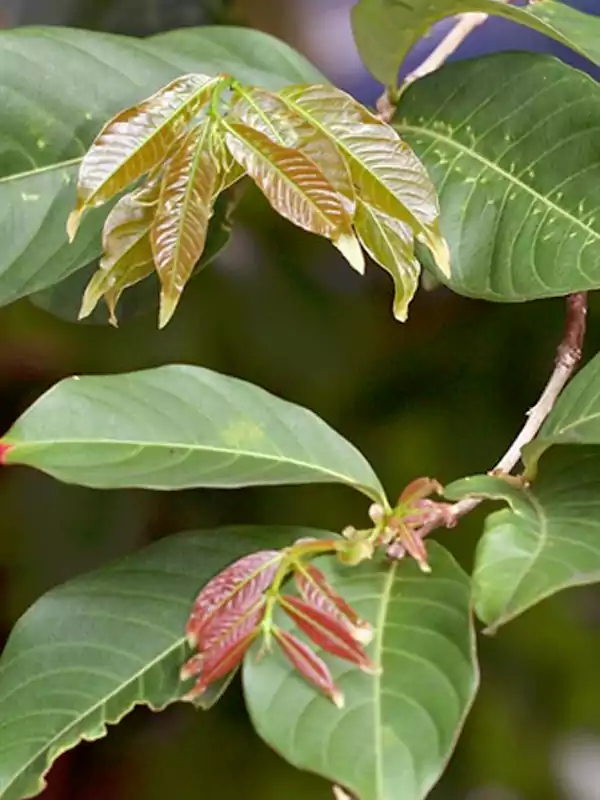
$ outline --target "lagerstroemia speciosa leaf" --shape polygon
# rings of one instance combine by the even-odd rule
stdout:
[[[325,655],[335,683],[346,701],[340,710],[325,697],[318,696],[293,665],[293,658],[302,659],[302,653],[290,642],[290,662],[277,649],[256,661],[252,649],[246,658],[243,672],[245,697],[254,725],[261,736],[293,765],[318,773],[346,788],[358,800],[423,800],[440,776],[476,692],[478,680],[470,606],[469,580],[450,555],[435,543],[429,545],[432,575],[423,575],[413,561],[393,562],[380,558],[349,569],[330,562],[322,565],[330,582],[358,614],[373,625],[374,639],[366,648],[377,674],[360,671],[353,665]],[[306,664],[327,693],[328,677],[318,662]],[[282,617],[281,628],[289,633],[289,627]]]
[[[529,487],[520,488],[501,478],[489,476],[476,476],[458,481],[445,488],[449,499],[459,499],[467,494],[508,502],[509,508],[494,512],[487,517],[483,535],[478,544],[473,575],[473,593],[475,610],[480,619],[493,631],[547,597],[563,589],[600,582],[600,454],[597,447],[572,446],[554,448],[541,459],[539,474]]]
[[[172,535],[116,563],[71,581],[41,597],[17,623],[0,658],[0,799],[15,800],[36,795],[43,790],[45,773],[60,754],[84,740],[94,740],[106,736],[108,725],[119,721],[139,703],[158,710],[181,698],[190,688],[179,680],[180,667],[189,653],[185,637],[185,622],[198,590],[231,561],[260,549],[286,547],[299,537],[332,536],[312,529],[245,526]],[[207,705],[217,699],[226,681],[195,703]]]
[[[41,470],[62,481],[99,488],[143,487],[164,490],[191,487],[228,487],[325,482],[346,483],[386,506],[383,488],[369,464],[355,448],[311,412],[280,399],[248,383],[193,366],[175,365],[127,374],[70,378],[57,384],[28,409],[0,441],[4,464],[25,464]]]

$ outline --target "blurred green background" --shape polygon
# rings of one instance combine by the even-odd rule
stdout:
[[[446,481],[490,467],[506,447],[547,377],[563,327],[562,300],[500,307],[467,300],[443,290],[418,295],[406,324],[395,323],[391,314],[391,283],[383,272],[372,267],[364,279],[352,273],[330,246],[276,218],[256,192],[248,191],[239,209],[233,242],[223,256],[189,287],[173,322],[159,334],[153,314],[125,323],[119,330],[60,321],[24,301],[0,310],[0,425],[4,431],[31,401],[59,378],[75,373],[118,372],[174,362],[194,363],[250,380],[285,398],[310,407],[361,448],[379,472],[392,495],[413,477],[425,474]],[[449,770],[434,795],[435,800],[598,800],[600,796],[600,683],[597,666],[600,592],[587,588],[552,599],[481,644],[483,686]],[[45,589],[176,531],[238,522],[307,524],[335,530],[365,520],[364,500],[342,487],[316,487],[153,494],[146,491],[96,492],[64,486],[32,471],[15,469],[0,474],[0,636],[5,637],[18,617]],[[103,740],[63,755],[52,772],[44,800],[145,800],[219,798],[226,800],[324,800],[332,795],[327,783],[289,768],[251,733],[237,685],[209,715],[181,706],[157,716],[138,709]],[[234,4],[211,0],[4,0],[0,5],[0,25],[63,24],[135,34],[231,19],[276,33],[308,54],[331,76],[366,98],[375,90],[352,51],[347,18],[350,2],[251,0]],[[453,531],[437,535],[468,570],[483,516],[477,511]],[[587,357],[600,347],[596,320],[600,304],[593,298]]]

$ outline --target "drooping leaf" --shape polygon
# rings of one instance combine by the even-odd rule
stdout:
[[[323,535],[318,531],[293,528],[244,527],[192,532],[171,536],[117,563],[74,580],[49,592],[36,602],[18,622],[0,658],[0,799],[17,800],[38,794],[44,787],[43,777],[58,755],[82,741],[98,739],[107,733],[106,725],[118,722],[139,703],[157,710],[181,698],[190,685],[179,682],[179,670],[189,652],[185,640],[185,622],[199,588],[231,561],[257,549],[287,546],[299,537]],[[214,702],[228,680],[202,698],[202,703]]]
[[[422,163],[392,127],[381,121],[350,96],[333,87],[323,86],[291,86],[281,91],[280,95],[291,108],[332,139],[347,161],[358,196],[375,208],[409,225],[415,235],[428,246],[440,270],[447,275],[451,271],[446,243],[439,232],[438,223],[439,210],[435,190]]]
[[[247,89],[235,102],[232,111],[233,118],[238,118],[245,124],[259,131],[273,141],[290,148],[295,148],[315,163],[333,189],[337,192],[348,215],[353,218],[356,205],[355,191],[346,162],[332,141],[320,130],[311,125],[301,116],[295,112],[278,96],[261,89]],[[355,236],[348,230],[333,242],[352,267],[360,274],[364,274],[365,265],[363,253]]]
[[[67,222],[67,232],[71,241],[75,236],[81,216],[88,209],[103,205],[138,179],[160,165],[177,141],[186,123],[208,102],[221,79],[198,74],[193,74],[178,78],[141,103],[120,112],[104,126],[85,155],[80,166],[77,181],[77,198],[76,205]]]
[[[213,76],[227,71],[239,80],[275,89],[289,83],[324,81],[322,75],[300,55],[273,37],[251,29],[223,27],[190,28],[142,39],[53,27],[0,30],[0,100],[0,239],[3,243],[0,255],[0,306],[54,285],[101,256],[100,232],[108,209],[93,210],[86,214],[74,243],[68,246],[65,223],[74,202],[74,182],[82,156],[106,120],[125,107],[133,105],[181,74],[200,73]]]
[[[191,130],[178,150],[171,158],[162,180],[158,208],[152,224],[151,239],[155,265],[161,284],[159,327],[164,327],[172,317],[184,289],[204,249],[210,217],[217,187],[218,165],[210,146],[213,129],[213,119],[207,119]]]
[[[532,2],[524,8],[513,6],[500,0],[430,0],[425,4],[419,0],[358,0],[351,13],[353,34],[363,61],[375,77],[386,85],[395,86],[399,67],[408,53],[436,22],[448,16],[469,12],[481,12],[502,17],[534,29],[572,48],[593,61],[600,64],[600,21],[596,16],[585,14],[562,3],[551,0]]]
[[[41,292],[31,296],[30,300],[38,307],[72,323],[77,320],[85,287],[98,273],[93,264],[78,271],[65,280]],[[220,196],[215,203],[214,214],[209,223],[208,233],[204,251],[192,275],[192,280],[220,254],[229,242],[231,236],[232,222],[231,216],[238,199],[238,192],[234,190]],[[147,279],[130,287],[119,300],[115,291],[114,299],[109,293],[108,300],[115,305],[119,301],[118,319],[120,323],[140,315],[157,309],[159,298],[159,288],[153,262],[148,265],[151,273]],[[106,324],[110,320],[104,305],[98,305],[85,321],[95,324]],[[132,281],[136,276],[137,269],[143,271],[143,264],[131,273],[125,272]]]
[[[100,261],[98,270],[91,279],[84,292],[79,315],[80,319],[88,317],[102,297],[106,299],[111,323],[116,324],[115,307],[124,290],[142,280],[153,272],[153,256],[150,241],[150,227],[156,211],[160,185],[160,180],[156,177],[139,189],[122,197],[109,214],[106,220],[103,231],[103,256]]]
[[[379,560],[351,568],[333,567],[329,575],[334,586],[357,611],[375,627],[375,637],[368,649],[370,657],[384,670],[377,676],[365,674],[325,653],[319,653],[331,668],[335,682],[346,698],[342,711],[325,698],[317,695],[276,651],[256,662],[251,652],[246,658],[243,674],[246,699],[253,723],[260,735],[289,762],[341,784],[360,800],[422,800],[436,782],[444,768],[473,699],[478,681],[470,607],[468,578],[447,552],[434,542],[430,546],[432,574],[425,577],[414,563]]]
[[[600,582],[600,453],[597,447],[564,447],[552,451],[542,459],[539,475],[529,488],[521,489],[500,478],[484,476],[463,479],[447,487],[446,494],[450,499],[458,499],[468,494],[506,501],[510,507],[490,514],[486,519],[484,533],[478,544],[473,575],[473,592],[476,614],[493,631],[547,597],[565,588]]]
[[[397,320],[406,321],[408,314],[408,307],[418,287],[420,266],[414,254],[411,229],[399,220],[391,218],[359,199],[354,224],[360,241],[372,258],[390,274],[394,282],[394,295],[393,312]]]
[[[244,168],[263,192],[275,210],[284,217],[305,230],[324,236],[335,242],[345,235],[351,236],[351,220],[340,197],[317,165],[300,151],[277,143],[262,133],[243,123],[233,121],[226,123],[226,144],[233,156]]]
[[[537,462],[545,451],[553,445],[561,444],[600,445],[600,355],[596,355],[564,389],[535,439],[524,448],[523,455],[528,474],[534,474],[537,468]]]
[[[453,273],[443,281],[460,294],[502,302],[517,302],[600,287],[600,159],[596,131],[600,126],[600,87],[587,76],[546,55],[511,53],[453,64],[413,84],[402,97],[394,125],[425,163],[439,192],[441,207],[441,228],[452,253]]]
[[[99,488],[128,486],[161,489],[182,489],[188,487],[224,487],[329,482],[347,483],[380,502],[384,495],[381,485],[369,464],[355,448],[310,411],[280,399],[248,383],[194,366],[174,365],[121,375],[76,377],[63,380],[39,398],[17,421],[1,442],[9,447],[4,457],[5,464],[25,464],[41,470],[62,481]]]

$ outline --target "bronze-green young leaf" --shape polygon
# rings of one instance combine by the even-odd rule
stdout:
[[[391,218],[359,199],[354,222],[356,231],[361,242],[373,260],[390,274],[394,283],[394,293],[393,312],[396,319],[406,321],[408,314],[408,307],[417,289],[420,270],[420,265],[413,253],[412,232],[408,225],[396,219]]]
[[[289,86],[279,93],[289,106],[322,131],[334,142],[347,161],[358,196],[378,210],[409,225],[416,237],[426,244],[443,274],[449,275],[450,269],[449,251],[438,225],[439,209],[436,192],[423,165],[408,145],[402,141],[394,129],[380,120],[350,96],[331,86]]]
[[[68,220],[67,229],[70,240],[74,238],[82,215],[88,209],[102,205],[139,178],[153,169],[163,160],[181,132],[183,127],[198,110],[209,101],[212,93],[220,79],[198,74],[179,77],[140,104],[122,111],[106,124],[96,138],[82,161],[78,176],[76,205]]]
[[[207,119],[192,129],[185,138],[180,148],[172,157],[165,171],[161,186],[159,203],[151,230],[151,240],[155,266],[161,285],[159,327],[164,327],[172,317],[184,289],[203,251],[217,186],[218,166],[210,147],[213,124],[212,119]]]
[[[331,139],[321,130],[295,111],[278,95],[262,89],[253,88],[244,91],[243,95],[238,97],[232,107],[231,113],[246,124],[260,131],[273,140],[285,146],[298,149],[314,161],[345,202],[346,209],[352,217],[355,210],[355,191],[347,164],[342,154]]]
[[[122,197],[107,217],[103,231],[103,254],[97,271],[93,276],[85,290],[78,319],[83,319],[91,314],[100,299],[104,297],[109,309],[111,323],[116,325],[115,307],[120,297],[125,289],[136,284],[153,272],[153,261],[149,235],[150,227],[155,213],[160,184],[159,176],[156,176],[139,189]]]
[[[277,212],[301,228],[330,239],[336,244],[353,238],[350,218],[339,195],[316,164],[300,151],[277,143],[261,132],[243,123],[224,121],[227,146],[236,160],[242,165],[257,184]]]
[[[297,149],[314,162],[338,194],[349,216],[353,217],[356,205],[355,193],[348,167],[342,155],[333,142],[320,129],[313,126],[299,114],[293,110],[277,95],[261,89],[244,89],[232,107],[232,114],[244,123],[266,135],[273,141],[287,147]],[[354,235],[349,232],[333,243],[355,270],[360,274],[364,274],[365,265],[363,253]]]

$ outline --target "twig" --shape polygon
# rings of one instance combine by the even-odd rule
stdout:
[[[582,350],[586,327],[587,307],[587,292],[579,292],[568,296],[566,302],[567,309],[564,335],[558,347],[553,372],[539,400],[529,412],[527,421],[515,439],[490,474],[509,474],[520,460],[522,448],[533,439],[554,406],[560,393],[573,374],[581,358]],[[466,497],[461,500],[445,508],[436,527],[454,527],[459,519],[471,511],[482,502],[481,498]]]

